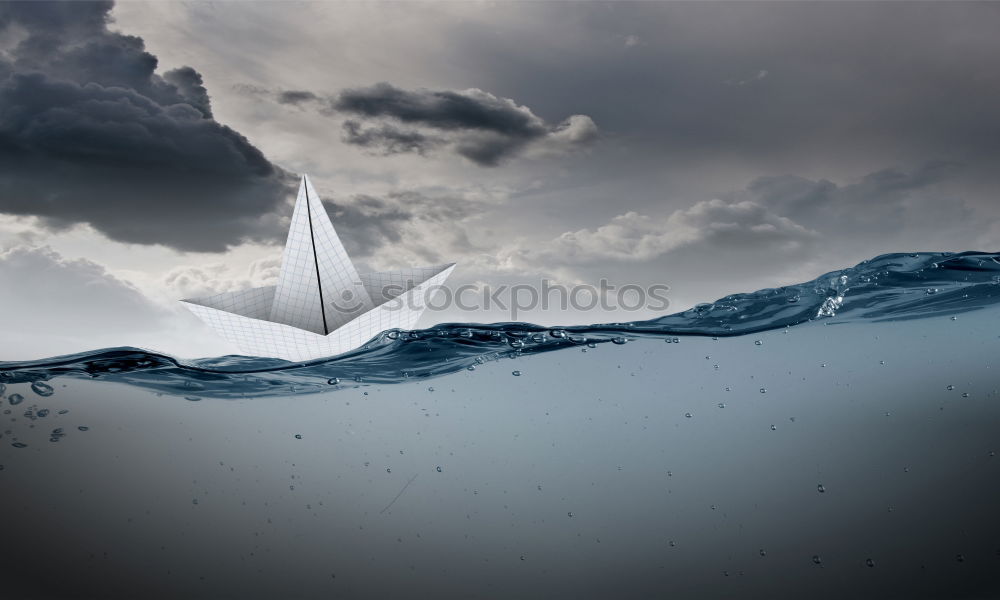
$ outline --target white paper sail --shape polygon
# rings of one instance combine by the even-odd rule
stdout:
[[[319,197],[305,175],[301,182],[284,251],[277,285],[182,300],[191,311],[246,354],[302,361],[335,355],[354,349],[386,329],[413,329],[438,285],[442,285],[456,265],[450,264],[359,275],[342,244]]]

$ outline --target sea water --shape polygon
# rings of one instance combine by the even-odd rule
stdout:
[[[418,332],[386,332],[352,354],[300,365],[244,356],[185,362],[125,347],[39,361],[2,364],[0,594],[5,597],[364,598],[413,597],[458,598],[994,598],[1000,596],[1000,365],[1000,255],[982,253],[886,255],[800,285],[733,296],[655,321],[550,329],[525,324],[445,325]]]

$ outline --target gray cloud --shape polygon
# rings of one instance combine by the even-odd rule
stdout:
[[[282,104],[290,104],[297,105],[309,102],[318,101],[319,97],[312,92],[301,90],[285,90],[277,93],[276,98],[277,101]]]
[[[661,217],[628,210],[595,227],[572,230],[540,242],[519,241],[496,251],[482,266],[512,273],[542,273],[559,279],[594,282],[601,278],[671,284],[685,301],[710,300],[728,293],[801,281],[825,269],[849,265],[885,252],[948,249],[949,240],[966,239],[965,247],[973,247],[973,240],[988,238],[1000,222],[995,216],[979,215],[960,200],[947,196],[946,190],[962,173],[961,165],[931,161],[911,169],[884,168],[845,184],[788,175],[756,178],[744,189],[713,200],[702,200]]]
[[[333,110],[371,120],[387,120],[437,132],[439,136],[449,135],[455,152],[480,166],[493,167],[518,154],[530,145],[570,128],[578,129],[585,124],[592,134],[563,139],[571,144],[587,144],[596,137],[596,127],[589,117],[578,115],[556,126],[551,126],[526,107],[478,89],[458,91],[404,90],[383,82],[370,87],[345,90],[329,101]],[[348,143],[365,146],[374,145],[382,149],[387,148],[383,137],[377,136],[371,139],[362,137],[347,138]],[[423,150],[440,144],[440,137],[425,137],[425,141],[415,146]],[[401,146],[401,151],[411,151],[415,144]],[[386,127],[395,132],[399,130],[383,124],[376,132]]]
[[[952,218],[968,214],[968,210],[959,200],[945,198],[936,186],[953,178],[961,172],[961,166],[954,163],[935,161],[922,164],[908,171],[898,168],[887,168],[866,175],[853,183],[838,185],[825,179],[813,180],[791,175],[761,177],[750,183],[745,190],[729,197],[754,201],[808,226],[838,234],[843,237],[868,237],[875,235],[882,237],[900,232],[905,226],[914,227],[921,215],[929,215],[933,219],[922,224],[934,228],[944,225],[929,205],[933,204],[947,208]]]
[[[253,261],[243,274],[236,273],[228,266],[222,263],[181,266],[170,270],[163,278],[163,284],[175,292],[176,297],[189,298],[208,296],[224,292],[236,291],[254,287],[277,284],[281,260],[280,254],[272,257]]]
[[[479,212],[476,203],[457,196],[430,196],[417,192],[393,192],[381,197],[369,195],[356,195],[343,199],[324,202],[329,214],[336,224],[349,253],[362,260],[372,258],[378,251],[380,259],[406,264],[408,258],[432,264],[457,260],[459,256],[478,249],[469,239],[460,221]]]
[[[196,108],[207,118],[212,118],[210,100],[207,90],[203,85],[203,80],[200,74],[191,67],[185,66],[166,72],[163,76],[164,80],[175,86],[188,104]]]
[[[516,268],[546,269],[561,265],[582,266],[615,263],[642,263],[658,260],[669,254],[692,249],[703,252],[707,250],[772,251],[778,249],[801,250],[819,237],[817,233],[752,201],[729,202],[714,199],[698,202],[665,218],[653,218],[630,211],[615,217],[609,222],[596,228],[567,232],[549,241],[502,254],[500,261]]]
[[[213,119],[208,95],[199,73],[187,66],[156,75],[157,58],[144,50],[143,39],[110,31],[107,27],[112,3],[67,2],[63,3],[7,3],[0,6],[0,34],[17,41],[0,58],[0,212],[37,217],[51,228],[87,224],[116,241],[145,244],[161,244],[184,250],[219,251],[247,239],[272,240],[281,231],[273,211],[287,200],[288,177],[240,134]]]
[[[206,332],[189,328],[193,317],[174,304],[160,305],[130,282],[111,273],[102,265],[87,259],[70,259],[48,247],[19,244],[0,249],[0,279],[8,284],[0,287],[0,304],[9,315],[17,315],[5,325],[4,344],[0,349],[0,360],[17,360],[77,352],[103,347],[129,345],[189,355],[228,351],[227,346]],[[250,277],[258,275],[251,268]]]
[[[390,117],[409,124],[422,125],[443,130],[483,130],[514,138],[532,139],[543,136],[548,132],[543,122],[526,108],[515,104],[512,100],[499,98],[480,90],[467,90],[463,92],[422,90],[412,91],[403,90],[386,83],[380,83],[367,88],[348,89],[340,93],[333,101],[333,109],[369,118]]]
[[[271,91],[247,84],[237,86],[241,91],[270,98],[280,104],[302,107],[310,105],[325,116],[350,115],[343,123],[343,142],[365,148],[378,155],[413,153],[424,155],[434,150],[446,148],[482,167],[495,167],[533,148],[550,153],[559,153],[589,145],[598,138],[598,127],[587,115],[573,115],[552,126],[527,107],[478,89],[457,91],[405,90],[383,82],[370,87],[346,89],[334,96],[324,97],[306,90]]]
[[[414,130],[404,130],[389,124],[383,124],[367,127],[354,120],[345,120],[342,126],[344,141],[349,144],[368,148],[379,154],[385,155],[409,152],[423,154],[430,149],[440,146],[444,141],[439,138],[429,136]]]
[[[9,314],[17,316],[16,330],[42,335],[79,334],[80,330],[98,331],[103,328],[113,331],[136,329],[149,329],[158,325],[169,314],[154,305],[132,285],[108,273],[101,265],[85,259],[69,260],[47,247],[35,247],[22,245],[0,250],[0,277],[10,285],[0,286],[0,303]]]

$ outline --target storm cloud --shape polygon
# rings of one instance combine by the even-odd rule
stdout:
[[[40,3],[4,3],[0,9],[0,213],[37,217],[43,225],[57,229],[85,223],[114,240],[140,244],[159,244],[182,250],[219,251],[246,240],[274,240],[281,230],[273,211],[286,202],[289,178],[243,136],[213,119],[210,100],[200,74],[188,66],[157,74],[158,59],[144,49],[143,39],[108,30],[111,2]]]
[[[493,167],[520,153],[531,145],[570,129],[590,132],[565,139],[569,145],[583,145],[593,140],[597,133],[596,125],[586,115],[575,115],[556,126],[549,125],[527,107],[478,89],[458,91],[404,90],[383,82],[370,87],[344,90],[330,102],[333,110],[370,120],[396,122],[432,131],[450,140],[453,151],[480,166]],[[370,138],[347,136],[344,141],[363,146],[376,146],[383,150],[392,149],[383,135]],[[428,137],[419,147],[424,150],[441,143],[440,137]]]
[[[496,167],[517,156],[532,150],[553,153],[562,153],[589,145],[598,138],[599,128],[588,115],[572,115],[558,124],[550,124],[523,105],[476,88],[457,91],[420,89],[406,90],[384,82],[372,86],[346,89],[333,96],[325,97],[306,90],[288,90],[273,92],[270,96],[280,104],[300,106],[311,104],[326,116],[347,115],[343,123],[343,141],[381,155],[412,153],[423,155],[445,147],[481,167]]]

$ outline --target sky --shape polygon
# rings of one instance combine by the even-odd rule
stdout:
[[[179,305],[179,299],[275,282],[299,174],[308,173],[361,271],[457,262],[451,285],[538,285],[544,279],[564,285],[668,285],[670,307],[632,311],[527,310],[516,318],[548,325],[648,319],[730,294],[794,283],[888,252],[996,250],[1000,232],[1000,35],[1000,3],[660,3],[482,2],[313,3],[259,2],[0,3],[0,278],[6,326],[0,361],[30,358],[128,344],[192,357],[235,352]],[[423,327],[442,321],[512,321],[509,312],[452,309],[425,313]]]

